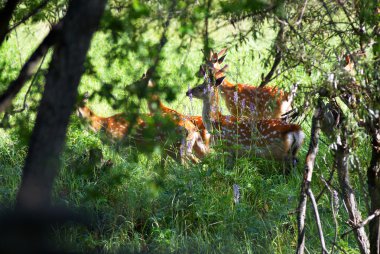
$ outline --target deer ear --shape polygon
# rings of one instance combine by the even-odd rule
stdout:
[[[218,58],[217,62],[220,64],[223,63],[224,60],[226,56],[226,54],[222,56],[223,57]]]
[[[218,54],[218,58],[220,58],[226,54],[227,50],[227,48],[223,48]]]
[[[217,79],[216,78],[215,85],[216,86],[218,86],[222,84],[225,78],[225,76],[222,77]]]
[[[205,66],[201,65],[197,74],[199,78],[200,77],[204,77],[206,73],[204,69],[204,67]]]

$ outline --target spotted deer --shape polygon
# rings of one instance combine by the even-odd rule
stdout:
[[[101,117],[96,115],[91,109],[86,106],[87,99],[85,95],[85,99],[77,109],[77,115],[88,123],[91,130],[97,133],[103,131],[112,141],[116,141],[129,146],[134,146],[140,151],[145,151],[149,147],[153,147],[159,143],[163,149],[163,155],[172,157],[174,160],[183,164],[189,161],[195,163],[200,161],[193,153],[194,148],[201,156],[206,153],[207,149],[203,142],[199,133],[195,130],[195,126],[191,127],[192,123],[174,119],[169,115],[169,119],[175,128],[165,129],[161,123],[153,120],[154,114],[140,114],[132,131],[131,126],[126,114],[118,114],[108,117]],[[155,130],[153,137],[149,137],[149,128]]]
[[[223,141],[226,145],[224,147],[234,158],[235,155],[244,156],[257,156],[265,158],[273,159],[287,163],[287,171],[296,163],[296,155],[302,144],[305,136],[299,125],[286,123],[278,119],[269,119],[252,121],[251,119],[243,118],[238,118],[235,116],[226,116],[221,114],[218,103],[218,88],[223,82],[226,77],[220,77],[215,80],[210,74],[204,83],[189,90],[186,95],[203,100],[202,118],[207,131],[212,134],[212,146],[219,139]],[[231,147],[238,147],[235,150]]]
[[[258,87],[246,84],[235,84],[229,81],[225,78],[219,86],[219,89],[229,111],[233,116],[242,117],[247,117],[253,120],[268,119],[280,119],[282,115],[286,113],[292,109],[292,101],[298,85],[293,86],[290,93],[287,93],[282,90],[275,87],[266,86],[264,87]],[[223,49],[218,53],[211,52],[208,60],[206,64],[202,65],[199,71],[199,76],[203,77],[205,75],[207,68],[211,70],[215,79],[225,77],[225,73],[228,67],[226,64],[222,69],[221,66],[226,56],[227,49]]]
[[[151,114],[157,114],[162,113],[170,116],[174,119],[178,119],[184,128],[185,127],[189,134],[190,133],[195,132],[199,132],[206,148],[205,152],[199,146],[195,145],[193,150],[198,158],[202,158],[209,152],[210,142],[210,135],[207,131],[204,125],[203,126],[202,116],[190,116],[182,114],[177,111],[170,108],[164,105],[158,95],[152,92],[148,99],[148,107]],[[148,82],[148,87],[153,88],[155,87],[155,83],[150,79]]]

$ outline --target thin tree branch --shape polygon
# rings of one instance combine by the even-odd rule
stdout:
[[[369,216],[364,220],[360,223],[356,225],[355,225],[349,230],[345,232],[341,235],[342,239],[344,237],[353,231],[365,226],[371,221],[377,217],[380,216],[380,209],[376,209],[374,213]]]
[[[335,27],[335,29],[337,29],[330,10],[329,9],[325,1],[324,0],[320,0],[320,1],[322,4],[322,5],[326,11],[330,20],[331,25]],[[337,34],[342,42],[348,54],[351,55],[350,49],[349,48],[341,33],[337,33]],[[355,59],[352,59],[354,63],[354,68],[357,64]]]
[[[13,13],[17,6],[19,2],[19,0],[8,0],[3,8],[3,9],[0,10],[0,46],[1,46],[8,32],[8,27]]]
[[[297,25],[297,26],[301,24],[302,20],[303,17],[305,12],[308,1],[309,0],[305,0],[304,4],[299,17],[297,21],[296,20],[295,25]]]
[[[327,181],[322,177],[321,178],[322,181],[326,182],[324,187],[318,195],[316,199],[317,203],[319,200],[322,196],[325,191],[328,187],[327,183],[328,184],[330,184],[331,180],[332,181],[335,170],[335,168],[333,168],[330,173],[330,175]]]
[[[50,0],[45,0],[38,5],[38,6],[25,16],[19,21],[14,24],[9,28],[8,27],[7,33],[8,33],[16,28],[21,24],[25,22],[31,17],[38,13],[42,8],[44,8],[49,1]]]
[[[326,248],[322,227],[318,210],[317,203],[313,194],[312,190],[309,188],[307,191],[307,193],[311,201],[313,208],[316,221],[318,229],[321,244],[322,252],[323,254],[327,254],[328,252]]]
[[[339,0],[335,1],[337,2],[339,6],[340,6],[345,14],[346,17],[348,21],[347,23],[351,26],[352,30],[359,35],[362,35],[362,31],[354,26],[354,22],[351,20],[350,15],[348,11],[344,5],[344,2]]]
[[[47,53],[48,52],[46,52],[42,59],[38,68],[32,80],[30,85],[27,90],[24,97],[23,104],[22,108],[18,109],[15,110],[10,113],[18,113],[22,112],[27,108],[27,104],[26,101],[29,94],[31,90],[31,89],[35,82],[42,66],[46,57]]]
[[[24,65],[21,70],[17,78],[9,85],[7,89],[0,97],[0,112],[2,112],[11,104],[13,99],[21,89],[24,85],[31,77],[35,72],[36,67],[51,46],[54,45],[61,30],[61,24],[58,24],[52,29],[35,51]]]
[[[280,23],[280,28],[278,33],[276,37],[275,43],[276,51],[275,58],[271,69],[262,81],[259,86],[260,87],[264,87],[271,79],[273,75],[281,61],[282,57],[282,51],[281,47],[284,39],[284,24],[282,23]]]
[[[321,176],[321,181],[324,183],[326,188],[330,191],[331,195],[331,202],[330,200],[331,206],[334,222],[334,239],[333,243],[337,243],[336,242],[338,238],[338,222],[336,217],[338,208],[339,201],[338,199],[338,195],[337,191],[336,191],[330,187],[330,183],[329,183],[322,177]],[[330,253],[333,254],[334,252],[334,246],[337,246],[334,244],[332,244]]]

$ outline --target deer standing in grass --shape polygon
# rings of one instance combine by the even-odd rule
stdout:
[[[267,86],[263,87],[257,87],[245,84],[234,84],[225,79],[219,86],[219,89],[229,111],[233,116],[240,117],[247,117],[253,120],[268,119],[280,119],[282,115],[286,113],[292,109],[291,105],[292,103],[294,94],[298,86],[293,86],[291,93],[287,93],[275,87],[271,87]],[[210,52],[210,57],[206,64],[206,66],[212,70],[213,78],[217,79],[225,76],[225,72],[227,68],[227,65],[222,68],[220,67],[226,56],[227,49],[224,49],[217,53]],[[202,78],[205,74],[203,68],[201,68],[199,74]]]
[[[99,132],[103,130],[112,140],[121,142],[127,145],[134,146],[140,151],[146,151],[160,143],[163,150],[163,155],[172,157],[174,160],[183,164],[189,161],[196,163],[200,160],[192,153],[195,149],[197,156],[202,157],[208,151],[203,142],[201,137],[192,123],[181,119],[174,119],[169,115],[169,121],[173,124],[173,128],[164,129],[161,123],[152,121],[154,114],[142,114],[137,119],[135,127],[131,132],[130,128],[132,127],[125,114],[117,114],[110,117],[99,117],[86,106],[87,98],[85,98],[77,110],[77,115],[81,118],[87,121],[91,129],[95,132]],[[149,137],[149,129],[154,130],[154,136]]]
[[[184,127],[186,128],[189,133],[199,132],[205,145],[206,150],[201,150],[199,146],[194,146],[194,152],[198,158],[202,158],[209,152],[210,142],[210,135],[207,131],[203,123],[202,116],[190,116],[184,115],[168,107],[163,104],[160,98],[157,94],[153,93],[148,99],[148,107],[151,114],[157,114],[159,113],[167,115],[179,120],[184,123]],[[153,88],[156,86],[152,80],[148,80],[148,88]]]
[[[225,149],[234,157],[237,155],[242,156],[257,156],[285,162],[287,164],[286,168],[287,172],[296,163],[296,155],[302,145],[304,138],[304,134],[299,125],[286,123],[278,119],[262,120],[253,121],[252,119],[242,118],[238,118],[234,116],[225,116],[220,113],[218,101],[218,88],[223,82],[226,77],[220,77],[215,80],[211,67],[208,71],[204,71],[205,75],[205,82],[202,84],[189,90],[186,95],[203,100],[202,119],[207,130],[212,136],[212,145],[218,138],[226,143]]]

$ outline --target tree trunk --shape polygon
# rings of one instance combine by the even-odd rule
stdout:
[[[305,249],[305,225],[307,202],[307,194],[310,188],[313,172],[316,156],[318,152],[318,144],[320,132],[320,120],[322,113],[319,105],[315,110],[314,115],[312,119],[311,133],[311,137],[308,152],[306,158],[306,162],[301,189],[300,195],[300,199],[298,209],[298,219],[297,217],[298,225],[298,240],[296,254],[303,254]]]
[[[72,0],[69,5],[67,14],[63,20],[62,34],[56,45],[53,56],[46,79],[46,84],[42,99],[39,107],[36,122],[30,142],[28,153],[23,171],[21,186],[18,193],[16,207],[19,208],[25,208],[33,210],[38,209],[47,209],[50,205],[53,182],[59,168],[60,155],[64,144],[68,122],[76,100],[77,93],[77,89],[81,76],[84,70],[83,66],[92,36],[98,25],[105,6],[106,0]]]
[[[335,165],[338,173],[338,177],[344,201],[347,207],[350,221],[355,225],[357,225],[362,222],[362,218],[354,195],[354,192],[351,186],[349,178],[348,163],[348,158],[349,150],[346,141],[346,136],[345,129],[346,128],[342,127],[341,144],[337,144],[337,149],[335,153]],[[360,253],[365,254],[369,254],[370,250],[368,238],[363,226],[354,230],[355,236],[359,247]]]
[[[374,25],[373,36],[375,43],[373,47],[374,63],[373,77],[376,89],[376,92],[373,97],[374,103],[373,101],[374,108],[377,112],[377,116],[372,116],[372,118],[369,122],[369,131],[372,141],[372,156],[369,168],[367,170],[368,189],[371,202],[370,214],[373,214],[375,210],[380,209],[380,119],[379,114],[380,114],[378,105],[380,105],[380,60],[380,23],[379,25],[380,17],[379,0],[374,0]],[[369,223],[369,232],[371,248],[371,253],[380,253],[380,218],[377,217]]]
[[[380,130],[378,129],[373,133],[372,142],[372,156],[371,160],[370,165],[367,171],[368,185],[368,190],[371,202],[370,214],[373,214],[376,210],[380,208]],[[380,220],[379,215],[369,223],[369,235],[370,239],[371,253],[380,253]]]

